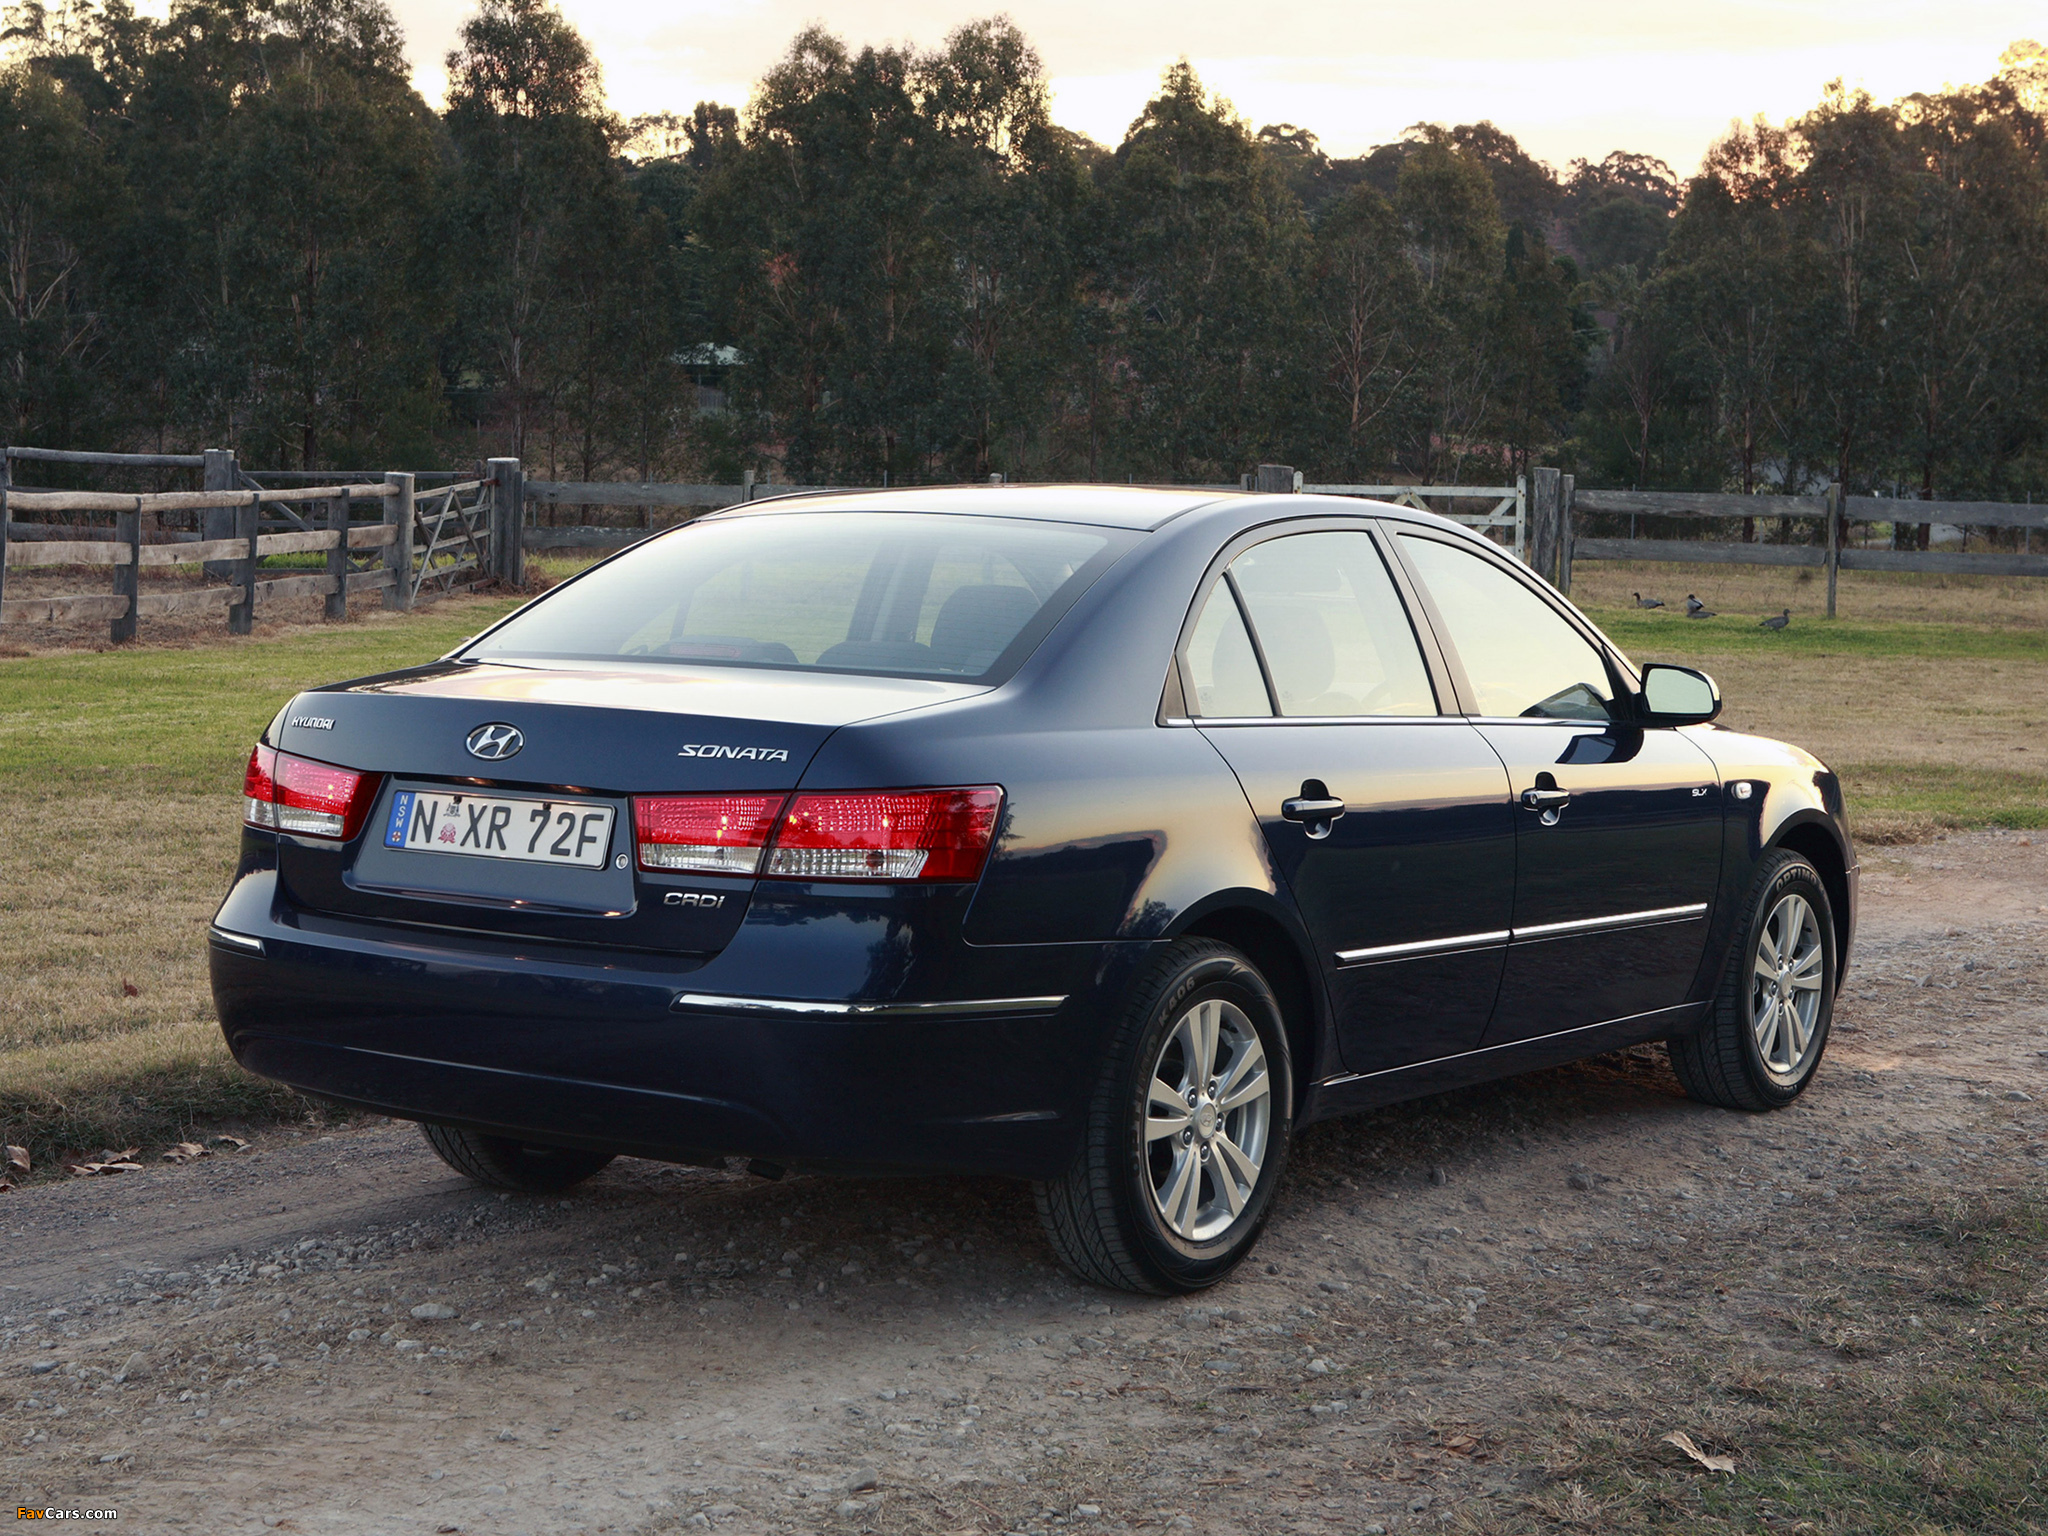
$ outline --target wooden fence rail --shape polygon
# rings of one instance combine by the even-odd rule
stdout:
[[[1561,557],[1556,581],[1568,593],[1573,560],[1627,560],[1674,563],[1738,564],[1822,568],[1827,572],[1827,615],[1835,616],[1839,570],[1857,570],[2048,577],[2048,555],[2030,552],[1865,549],[1846,542],[1847,529],[1856,524],[1948,524],[1962,527],[2026,529],[2048,529],[2048,505],[1845,496],[1836,484],[1820,495],[1748,496],[1720,493],[1583,490],[1568,498],[1561,512]],[[1786,544],[1678,539],[1574,538],[1571,520],[1579,513],[1709,519],[1803,518],[1820,521],[1819,544]]]

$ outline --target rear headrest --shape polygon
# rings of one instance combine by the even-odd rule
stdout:
[[[934,623],[929,642],[941,665],[984,668],[996,659],[1039,610],[1040,600],[1026,587],[999,584],[962,585],[947,597]]]

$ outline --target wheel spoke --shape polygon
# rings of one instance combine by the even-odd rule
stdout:
[[[1780,1021],[1777,1000],[1773,998],[1767,1001],[1763,1016],[1756,1021],[1755,1030],[1759,1054],[1767,1064],[1772,1060],[1778,1040]]]
[[[1169,1135],[1176,1135],[1189,1126],[1192,1116],[1179,1092],[1155,1076],[1150,1085],[1144,1138],[1148,1143]]]
[[[1811,1036],[1805,1021],[1799,1010],[1789,999],[1781,1004],[1788,1038],[1787,1071],[1804,1057]]]
[[[1191,1083],[1205,1085],[1214,1076],[1218,1042],[1221,1029],[1221,1002],[1211,999],[1198,1005],[1195,1011],[1195,1030],[1198,1049],[1196,1059],[1191,1065]]]
[[[1218,1135],[1212,1144],[1218,1164],[1219,1181],[1233,1217],[1240,1213],[1251,1191],[1256,1188],[1261,1165],[1253,1160],[1227,1136]],[[1244,1190],[1238,1190],[1241,1179]]]
[[[1159,1194],[1159,1206],[1169,1225],[1184,1237],[1191,1237],[1200,1183],[1199,1158],[1191,1148],[1176,1151],[1174,1165],[1166,1189]]]
[[[1255,1034],[1244,1039],[1224,1081],[1219,1085],[1216,1097],[1218,1114],[1226,1115],[1236,1108],[1268,1095],[1270,1088],[1263,1049]]]
[[[1775,977],[1779,960],[1780,950],[1772,930],[1775,925],[1775,915],[1767,922],[1758,939],[1756,969],[1759,974]]]
[[[1819,990],[1823,985],[1824,962],[1824,952],[1818,944],[1796,961],[1788,976],[1790,986],[1804,990]]]

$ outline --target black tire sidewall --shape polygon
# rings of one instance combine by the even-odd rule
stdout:
[[[1174,1289],[1194,1289],[1214,1282],[1230,1271],[1253,1246],[1270,1213],[1273,1196],[1283,1174],[1291,1141],[1293,1088],[1290,1056],[1277,1000],[1259,972],[1234,951],[1215,949],[1184,959],[1159,992],[1120,1074],[1113,1142],[1120,1167],[1117,1185],[1127,1230],[1147,1263]],[[1187,1241],[1163,1225],[1151,1194],[1144,1129],[1151,1067],[1166,1036],[1192,1006],[1214,997],[1238,1006],[1258,1032],[1273,1085],[1271,1129],[1259,1181],[1239,1218],[1216,1237],[1200,1243]]]
[[[1816,868],[1800,855],[1787,855],[1758,891],[1744,928],[1736,973],[1731,977],[1731,995],[1723,1001],[1739,1033],[1744,1069],[1752,1088],[1774,1106],[1789,1103],[1803,1092],[1817,1071],[1830,1035],[1838,972],[1837,938],[1830,901]],[[1797,1079],[1788,1081],[1771,1072],[1764,1063],[1752,1023],[1753,966],[1759,938],[1770,913],[1786,894],[1801,894],[1813,908],[1823,947],[1823,983],[1815,1023],[1815,1045]]]

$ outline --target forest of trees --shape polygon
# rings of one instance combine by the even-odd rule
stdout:
[[[1945,497],[2019,495],[2048,467],[2048,53],[2016,43],[1991,81],[1885,104],[1835,86],[1801,119],[1735,126],[1686,183],[1659,159],[1620,151],[1557,173],[1492,124],[1422,125],[1356,159],[1330,158],[1307,128],[1247,123],[1180,64],[1112,149],[1053,124],[1041,60],[1006,18],[963,24],[935,50],[851,47],[816,27],[800,34],[746,103],[623,121],[608,111],[591,49],[547,0],[484,0],[462,28],[440,113],[414,91],[398,30],[381,0],[177,0],[160,22],[117,0],[13,6],[0,82],[0,404],[10,442],[57,447],[238,450],[247,465],[277,468],[427,466],[510,452],[550,478],[736,478],[748,468],[808,483],[1052,478],[1229,481],[1261,459],[1293,463],[1317,481],[1493,479],[1544,461],[1595,485],[1804,490],[1828,482]]]

